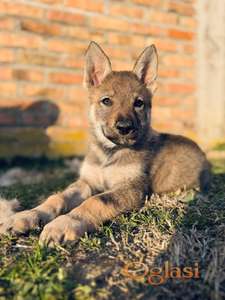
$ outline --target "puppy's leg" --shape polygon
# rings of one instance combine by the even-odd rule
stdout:
[[[52,195],[45,201],[41,204],[33,209],[19,212],[10,217],[7,221],[1,224],[1,219],[0,222],[0,234],[5,234],[10,232],[15,233],[24,233],[39,226],[41,224],[45,224],[52,220],[59,215],[68,212],[72,209],[77,206],[81,203],[86,199],[91,196],[91,188],[86,182],[80,179],[78,181],[72,184],[62,192]]]
[[[145,197],[145,189],[140,186],[130,185],[132,184],[115,189],[116,190],[103,193],[93,196],[83,202],[81,205],[74,209],[68,214],[60,216],[45,226],[40,237],[40,243],[52,246],[52,245],[60,243],[72,242],[86,233],[95,229],[104,222],[113,218],[123,212],[138,208],[142,205]]]

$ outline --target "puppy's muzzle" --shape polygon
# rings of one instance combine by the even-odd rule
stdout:
[[[116,122],[115,127],[117,131],[119,134],[124,136],[130,134],[136,130],[136,129],[132,121],[127,119],[123,120],[121,120]]]

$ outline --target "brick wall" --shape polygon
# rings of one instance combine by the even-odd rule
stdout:
[[[160,61],[159,70],[159,87],[154,100],[153,121],[155,128],[166,131],[186,134],[193,137],[195,130],[195,37],[196,25],[194,5],[194,0],[75,0],[0,0],[0,7],[0,156],[17,155],[36,155],[45,154],[52,155],[82,153],[85,148],[86,135],[87,129],[86,92],[82,87],[83,54],[90,40],[100,43],[111,58],[114,69],[130,69],[142,48],[154,42],[158,48]]]

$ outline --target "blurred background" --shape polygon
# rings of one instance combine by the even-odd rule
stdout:
[[[20,156],[33,157],[43,156],[54,157],[80,155],[84,154],[86,148],[88,127],[87,116],[87,92],[82,86],[84,54],[91,39],[101,45],[110,57],[114,70],[131,70],[135,60],[145,46],[154,43],[158,49],[159,57],[159,68],[158,89],[153,101],[153,127],[158,130],[187,135],[198,142],[206,149],[225,141],[225,0],[100,0],[0,0],[0,158]]]

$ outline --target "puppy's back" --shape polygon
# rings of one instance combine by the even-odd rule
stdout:
[[[153,192],[160,193],[174,191],[179,188],[189,188],[197,186],[200,186],[202,191],[206,191],[209,186],[210,176],[210,165],[204,153],[195,142],[185,137],[179,135],[165,134],[155,134],[150,141],[148,146],[152,157],[150,165],[150,174],[151,188]]]

